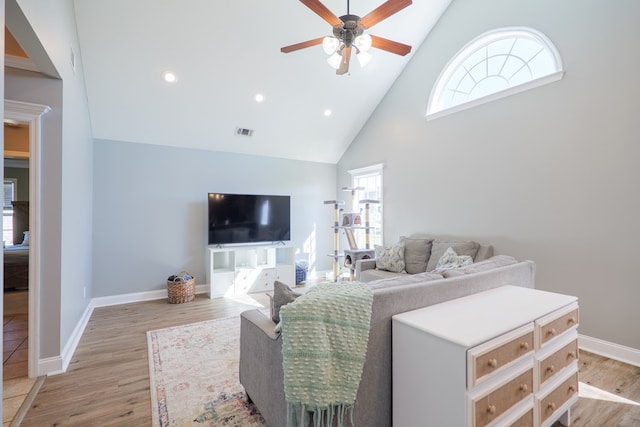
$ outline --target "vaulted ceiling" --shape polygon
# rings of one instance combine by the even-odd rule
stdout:
[[[340,76],[327,63],[321,45],[286,54],[280,52],[281,47],[332,34],[331,26],[301,2],[294,0],[238,0],[232,1],[180,0],[74,0],[75,12],[93,133],[97,139],[155,144],[333,163],[337,162],[449,4],[450,0],[418,1],[369,29],[368,33],[414,46],[412,52],[403,57],[372,48],[373,59],[365,69],[352,60],[349,74]],[[350,2],[350,13],[363,16],[380,5],[383,0],[359,0]],[[347,0],[324,0],[323,4],[338,17],[347,13]],[[162,77],[167,70],[176,74],[177,82],[169,85]],[[253,130],[252,136],[237,136],[237,128]],[[265,100],[259,104],[254,98],[259,92]]]

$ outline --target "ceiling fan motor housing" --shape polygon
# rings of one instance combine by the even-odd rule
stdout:
[[[360,23],[360,17],[356,15],[347,14],[339,17],[343,24],[342,26],[338,25],[333,27],[333,32],[334,36],[342,41],[346,47],[351,47],[355,38],[359,36],[363,33],[364,29]]]

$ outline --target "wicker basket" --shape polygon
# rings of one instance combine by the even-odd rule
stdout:
[[[172,304],[177,304],[189,302],[193,300],[195,296],[195,277],[187,272],[182,272],[176,275],[175,275],[173,280],[167,280],[168,298],[168,302]],[[178,280],[176,279],[181,278],[185,275],[189,275],[192,278],[189,280]]]

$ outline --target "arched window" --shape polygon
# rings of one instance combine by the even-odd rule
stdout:
[[[561,79],[563,74],[561,59],[556,48],[544,34],[529,28],[518,27],[497,29],[484,34],[469,43],[454,56],[441,73],[431,93],[426,115],[427,119],[435,118],[468,108]]]

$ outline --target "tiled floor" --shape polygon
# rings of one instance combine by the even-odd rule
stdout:
[[[3,338],[3,427],[9,426],[37,379],[29,379],[27,371],[28,351],[28,291],[6,291],[4,301]]]

